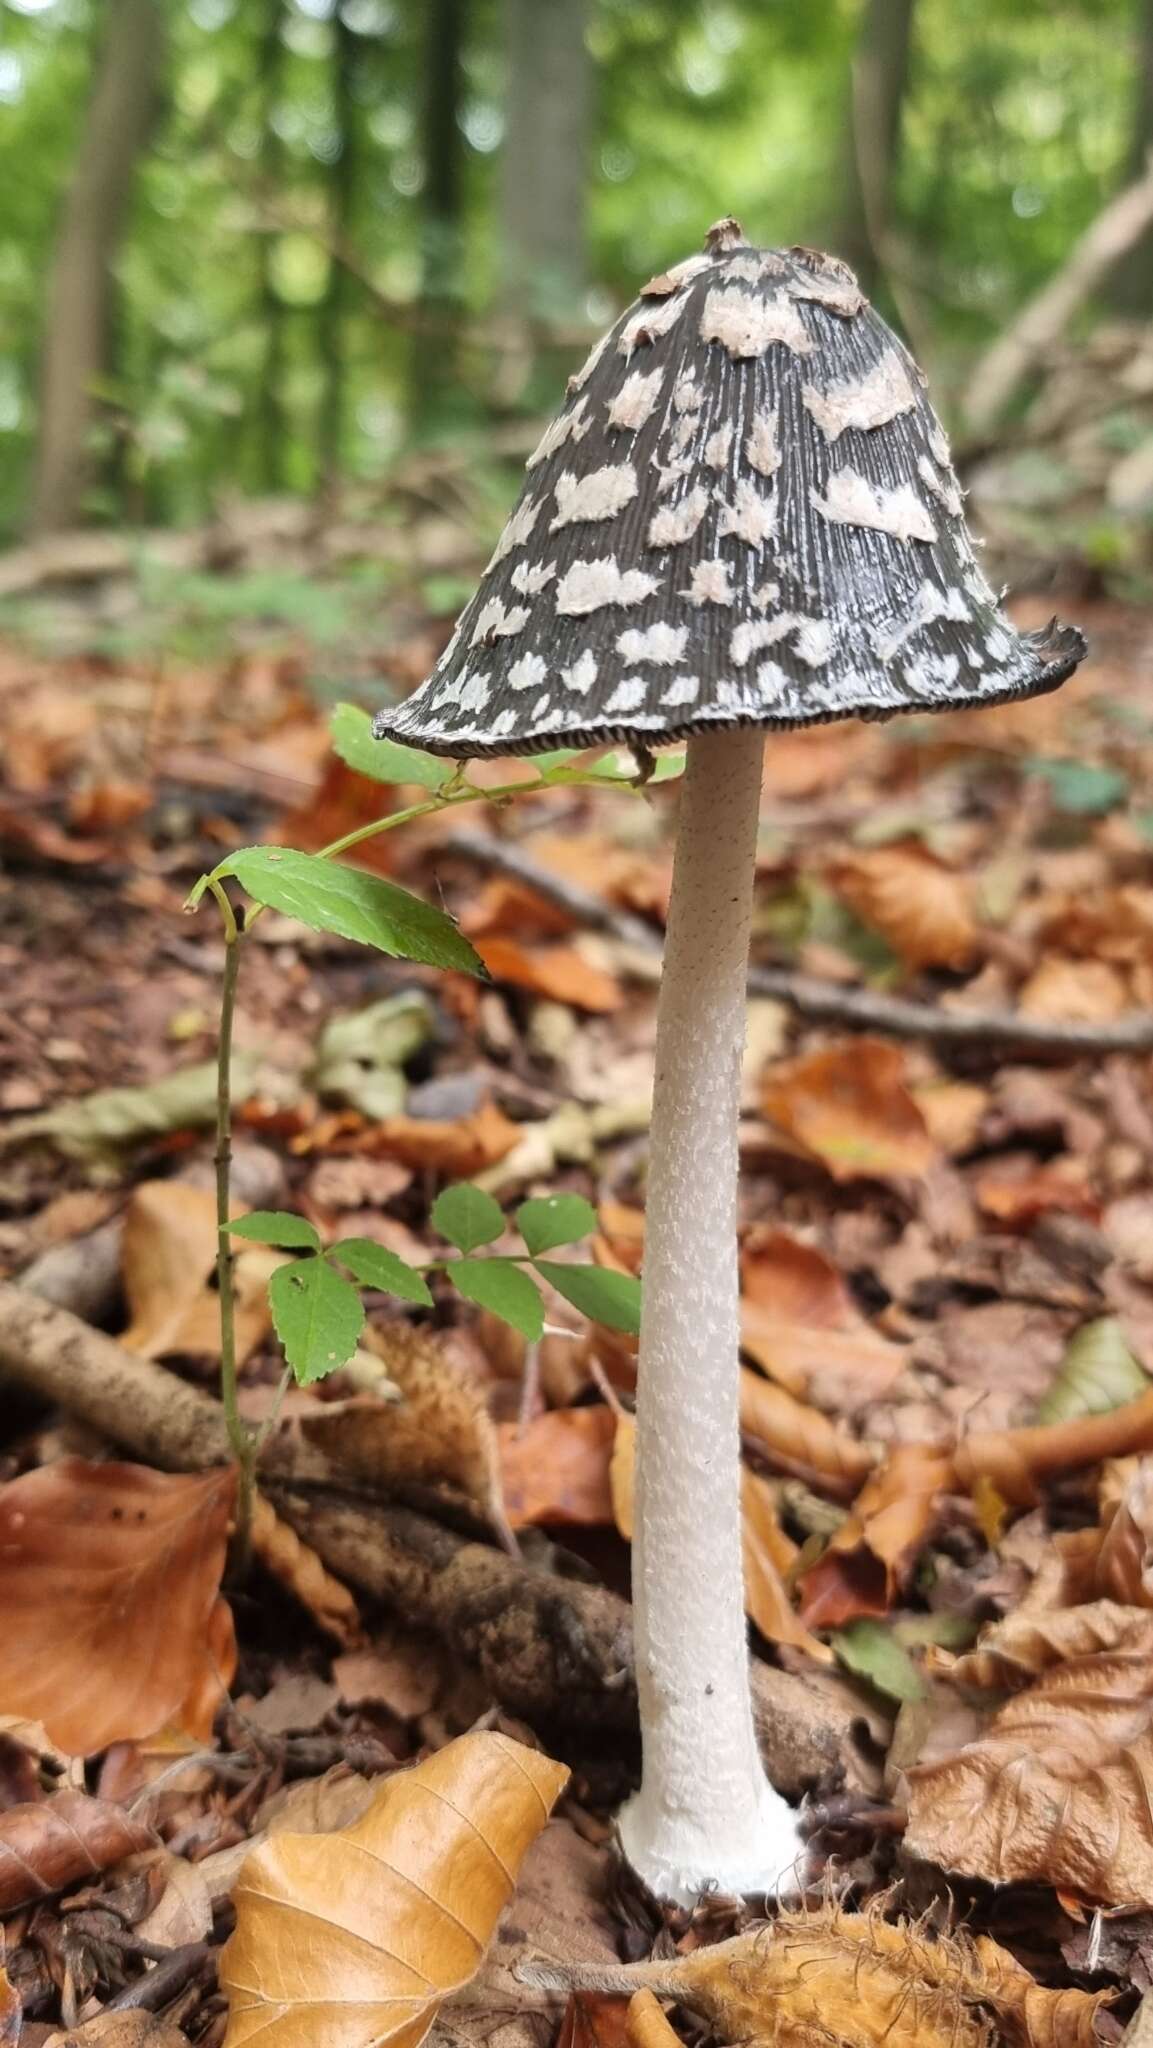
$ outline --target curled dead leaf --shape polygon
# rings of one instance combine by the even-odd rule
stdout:
[[[940,1497],[952,1483],[951,1456],[923,1443],[897,1446],[865,1484],[851,1514],[831,1538],[822,1556],[801,1576],[802,1618],[811,1627],[839,1627],[856,1618],[884,1616],[890,1611],[932,1529]]]
[[[920,1176],[933,1164],[937,1153],[922,1115],[904,1080],[905,1058],[898,1046],[863,1036],[769,1068],[762,1085],[761,1107],[768,1120],[803,1152],[822,1162],[835,1180],[845,1182],[862,1176],[880,1178]]]
[[[907,1350],[876,1333],[857,1308],[839,1272],[819,1249],[801,1243],[784,1231],[763,1232],[746,1247],[742,1260],[742,1347],[768,1375],[796,1397],[837,1413],[848,1413],[882,1396],[905,1367]]]
[[[324,1835],[279,1834],[248,1857],[235,1892],[238,1925],[221,1956],[221,1981],[230,2002],[225,2048],[240,2048],[260,2036],[266,2048],[381,2048],[418,2048],[443,1999],[472,1978],[515,1885],[518,1866],[568,1779],[565,1768],[497,1733],[474,1733],[461,1738],[385,1783],[362,1818],[341,1832]]]
[[[0,1555],[5,1567],[5,1616],[0,1638],[0,1701],[6,1710],[40,1720],[62,1749],[90,1755],[116,1741],[147,1737],[171,1722],[205,1741],[235,1668],[236,1654],[231,1612],[219,1593],[235,1489],[234,1471],[218,1469],[202,1476],[174,1476],[126,1463],[96,1464],[70,1457],[23,1476],[0,1490]]]
[[[220,1298],[209,1283],[215,1267],[218,1246],[215,1196],[210,1190],[175,1180],[144,1182],[134,1190],[125,1207],[121,1251],[124,1290],[130,1321],[119,1342],[147,1359],[180,1353],[219,1356],[220,1340]],[[271,1327],[267,1280],[285,1255],[256,1244],[243,1246],[234,1258],[235,1336],[238,1360],[243,1362],[268,1334]],[[237,1202],[230,1211],[235,1218],[245,1213],[245,1205]]]
[[[827,870],[831,888],[859,917],[881,935],[908,966],[962,969],[971,963],[979,941],[972,882],[966,876],[953,871],[914,841],[866,850],[854,850],[840,856]]]
[[[741,1474],[742,1547],[746,1612],[767,1641],[800,1649],[817,1662],[831,1665],[836,1661],[833,1651],[812,1634],[795,1612],[785,1581],[799,1551],[780,1525],[772,1489],[762,1477],[743,1466]]]
[[[815,1408],[806,1405],[746,1367],[740,1375],[740,1416],[742,1432],[756,1441],[773,1465],[839,1498],[852,1498],[874,1466],[873,1454]]]
[[[908,1774],[908,1849],[945,1868],[994,1882],[1046,1884],[1103,1905],[1148,1907],[1153,1901],[1153,1824],[1149,1792],[1153,1779],[1153,1614],[1102,1600],[1084,1606],[1041,1615],[1014,1615],[990,1629],[977,1647],[949,1668],[957,1684],[1014,1691],[978,1740],[934,1763],[915,1766]]]
[[[83,1876],[90,1877],[132,1854],[156,1845],[153,1830],[110,1802],[65,1790],[49,1799],[11,1807],[0,1816],[0,1913],[8,1913],[26,1903],[53,1895]]]

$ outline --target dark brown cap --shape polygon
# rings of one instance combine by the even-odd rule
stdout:
[[[742,726],[789,728],[850,716],[870,718],[988,704],[1050,690],[1068,677],[1087,651],[1082,634],[1055,621],[1042,633],[1017,634],[976,561],[947,444],[916,364],[840,262],[810,249],[756,251],[729,220],[710,231],[705,250],[651,281],[570,382],[567,400],[528,463],[528,479],[475,595],[431,678],[403,704],[378,715],[375,732],[449,756],[520,753],[622,740],[652,748],[696,732]]]

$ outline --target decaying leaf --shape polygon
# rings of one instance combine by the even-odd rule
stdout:
[[[249,1856],[235,1893],[237,1926],[221,1957],[221,1980],[231,2008],[225,2048],[240,2048],[259,2037],[266,2048],[380,2048],[417,2048],[443,1999],[471,1979],[514,1887],[520,1863],[568,1778],[564,1768],[497,1733],[467,1734],[385,1784],[361,1819],[339,1833],[307,1836],[282,1833]]]
[[[130,1321],[119,1342],[148,1359],[177,1354],[220,1355],[220,1296],[209,1284],[217,1258],[216,1203],[212,1191],[174,1179],[144,1182],[135,1188],[125,1208],[121,1247],[123,1283]],[[235,1337],[238,1361],[243,1362],[270,1331],[267,1281],[284,1255],[261,1245],[244,1245],[234,1257]],[[231,1215],[241,1217],[246,1205],[233,1204]]]
[[[905,1367],[907,1350],[876,1333],[857,1309],[839,1272],[818,1248],[805,1245],[782,1230],[767,1231],[747,1247],[742,1259],[742,1347],[768,1375],[796,1397],[837,1413],[846,1413],[882,1396]]]
[[[63,1790],[47,1800],[12,1806],[0,1816],[0,1913],[8,1913],[31,1901],[50,1896],[83,1877],[91,1877],[132,1854],[156,1845],[152,1828],[110,1802]]]
[[[772,1489],[762,1477],[743,1466],[741,1476],[742,1544],[746,1612],[767,1641],[800,1649],[819,1663],[832,1664],[834,1654],[805,1627],[794,1608],[784,1581],[799,1552],[778,1521]]]
[[[832,888],[863,921],[879,933],[908,966],[962,969],[971,963],[979,939],[972,884],[966,876],[952,870],[915,842],[863,850],[852,849],[835,860],[827,874]]]
[[[562,1969],[546,1964],[521,1966],[524,1981],[550,1988],[599,1990],[632,1997],[639,1989],[676,2001],[705,2020],[720,2040],[753,2048],[993,2048],[995,2039],[1022,2048],[1095,2048],[1094,2020],[1107,1995],[1040,1988],[1014,1958],[992,1940],[950,1933],[932,1937],[920,1923],[886,1921],[878,1910],[855,1915],[827,1905],[811,1912],[784,1912],[768,1927],[673,1959],[626,1966]]]
[[[833,1535],[821,1557],[801,1576],[802,1617],[811,1627],[836,1627],[860,1617],[886,1615],[892,1606],[930,1532],[941,1494],[949,1488],[952,1478],[952,1458],[928,1445],[899,1445],[867,1481],[849,1517]]]
[[[511,1527],[576,1525],[609,1526],[614,1520],[614,1504],[609,1475],[616,1425],[612,1411],[606,1406],[549,1410],[522,1427],[514,1423],[498,1425],[505,1508]]]
[[[1101,1597],[1129,1605],[1153,1609],[1153,1460],[1140,1460],[1133,1471],[1126,1476],[1118,1499],[1102,1502],[1103,1523],[1094,1561],[1092,1590]]]
[[[1124,975],[1103,961],[1066,958],[1054,955],[1044,958],[1019,992],[1018,1007],[1023,1015],[1057,1022],[1084,1023],[1106,1023],[1120,1016],[1129,1005],[1129,994]]]
[[[23,2006],[21,1998],[11,1983],[5,1970],[0,1965],[0,2048],[15,2048],[21,2033],[23,2021]]]
[[[527,948],[514,939],[498,936],[479,939],[477,949],[494,980],[520,986],[541,997],[600,1015],[618,1010],[623,999],[617,983],[573,946],[556,945]]]
[[[231,1469],[198,1476],[171,1476],[141,1466],[68,1458],[29,1473],[0,1490],[0,1555],[5,1565],[5,1615],[0,1637],[0,1700],[6,1709],[40,1720],[65,1751],[90,1755],[116,1741],[147,1737],[170,1722],[205,1740],[236,1665],[231,1611],[219,1592],[236,1481]]]
[[[1014,1691],[980,1738],[952,1755],[908,1772],[908,1848],[943,1867],[990,1881],[1046,1884],[1100,1904],[1129,1908],[1153,1905],[1153,1614],[1104,1600],[1041,1615],[1016,1614],[990,1628],[976,1648],[949,1668],[958,1684]]]
[[[122,2010],[111,2009],[98,2013],[74,2028],[49,2035],[42,2048],[187,2048],[187,2037],[171,2021],[145,2009],[136,2007]]]
[[[761,1096],[762,1111],[773,1125],[803,1152],[821,1161],[835,1180],[846,1182],[862,1176],[880,1178],[920,1176],[933,1164],[937,1152],[921,1114],[904,1080],[904,1055],[896,1045],[863,1037],[774,1066],[766,1073]]]
[[[120,1148],[144,1138],[166,1135],[175,1130],[208,1126],[216,1113],[216,1062],[207,1062],[178,1071],[146,1086],[105,1089],[64,1103],[51,1110],[6,1122],[0,1140],[0,1148],[41,1137],[50,1138],[65,1155],[86,1162],[115,1158]],[[250,1091],[258,1064],[252,1055],[241,1052],[233,1057],[233,1096],[238,1102]]]
[[[371,1155],[392,1159],[412,1168],[430,1168],[447,1179],[468,1180],[506,1157],[521,1138],[522,1132],[492,1101],[485,1101],[475,1112],[454,1120],[438,1120],[401,1116],[391,1117],[373,1126],[355,1148]]]
[[[1053,1384],[1038,1406],[1035,1417],[1039,1423],[1055,1423],[1090,1414],[1107,1413],[1142,1395],[1149,1387],[1148,1377],[1131,1353],[1118,1318],[1104,1316],[1082,1326],[1070,1340]]]
[[[874,1466],[873,1453],[813,1407],[807,1406],[746,1367],[740,1374],[740,1428],[766,1451],[773,1465],[841,1498],[852,1498]]]

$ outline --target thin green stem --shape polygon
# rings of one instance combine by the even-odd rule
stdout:
[[[221,1398],[228,1441],[239,1469],[236,1548],[239,1569],[245,1570],[250,1552],[255,1460],[255,1442],[239,1411],[232,1251],[230,1235],[231,1185],[231,1077],[234,1016],[243,933],[223,885],[214,881],[209,885],[221,912],[225,938],[225,961],[223,973],[217,1060],[216,1139],[215,1161],[216,1179],[217,1267],[220,1311]]]

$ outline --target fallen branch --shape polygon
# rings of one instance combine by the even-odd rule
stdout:
[[[748,994],[780,1001],[810,1019],[909,1040],[922,1040],[945,1046],[998,1044],[1073,1059],[1087,1054],[1140,1053],[1153,1050],[1153,1014],[1141,1011],[1107,1024],[1062,1023],[1008,1012],[954,1011],[826,981],[789,970],[752,965],[748,975]],[[519,881],[583,926],[611,936],[630,950],[629,968],[639,979],[656,980],[659,976],[660,935],[652,926],[539,864],[517,846],[477,831],[459,830],[441,841],[440,852]]]
[[[293,1482],[289,1441],[269,1444],[283,1469],[260,1476],[280,1515],[337,1577],[386,1602],[407,1622],[434,1630],[482,1671],[500,1705],[543,1729],[635,1733],[636,1705],[630,1612],[625,1602],[604,1590],[523,1563],[409,1509],[357,1499]],[[45,1400],[63,1408],[118,1445],[167,1470],[200,1470],[226,1461],[227,1445],[220,1405],[157,1365],[136,1357],[67,1312],[10,1285],[0,1283],[0,1370]],[[814,1783],[846,1771],[850,1787],[876,1792],[876,1770],[868,1753],[870,1709],[849,1682],[824,1671],[799,1676],[753,1661],[758,1718],[768,1769],[781,1789],[795,1796]]]
[[[979,360],[962,400],[961,412],[970,433],[987,435],[1030,368],[1060,336],[1072,315],[1125,253],[1136,244],[1153,220],[1153,162],[1142,177],[1116,196],[1102,211],[1076,243],[1067,261]]]

